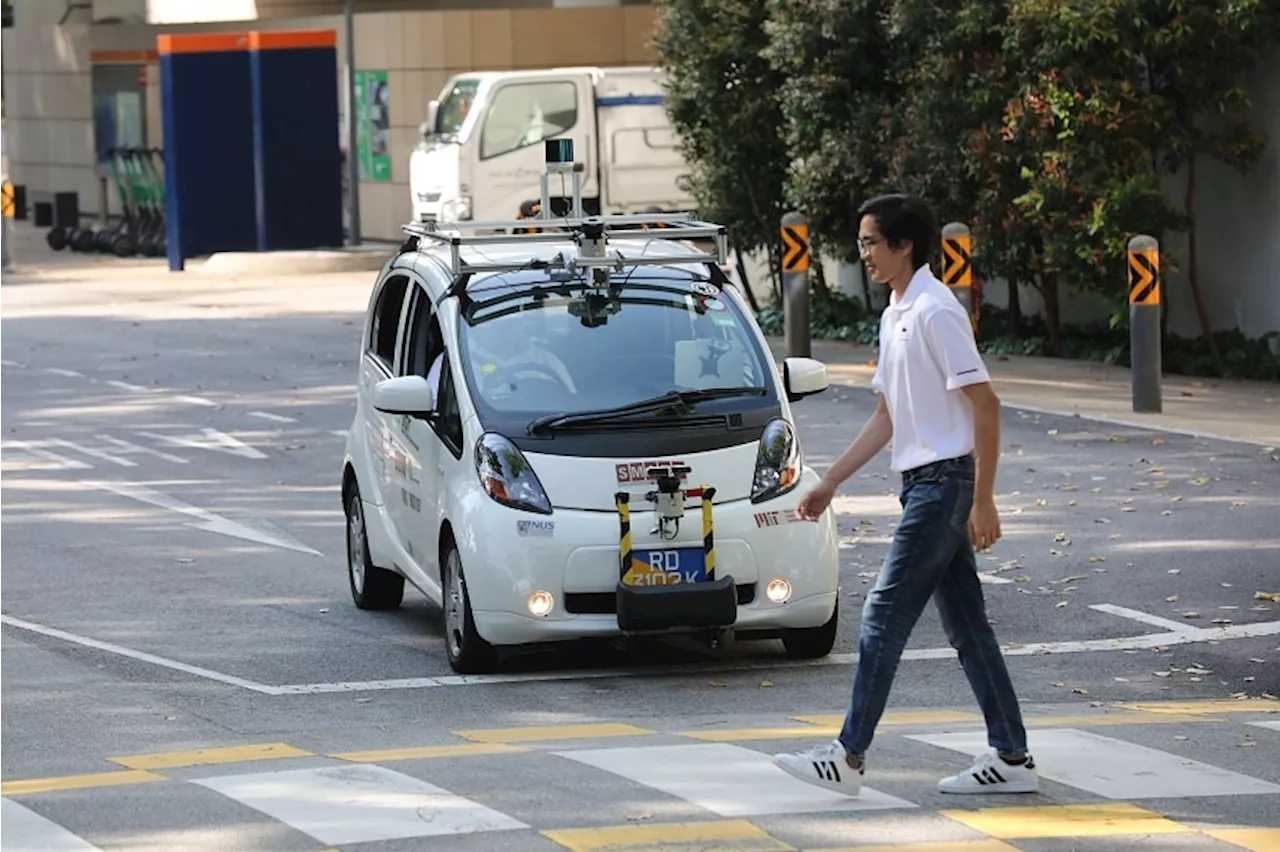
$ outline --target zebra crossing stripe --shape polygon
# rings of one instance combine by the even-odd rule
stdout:
[[[0,846],[7,852],[101,852],[99,848],[42,816],[9,799],[2,799],[0,803]]]

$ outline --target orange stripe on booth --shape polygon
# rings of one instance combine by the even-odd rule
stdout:
[[[337,47],[336,30],[303,30],[301,31],[253,31],[249,33],[249,45],[251,50]]]
[[[101,64],[117,63],[122,64],[138,64],[158,61],[158,52],[154,50],[92,50],[90,56],[91,62]]]
[[[223,34],[162,35],[156,37],[159,54],[190,53],[223,52],[249,49],[249,33],[225,33]]]

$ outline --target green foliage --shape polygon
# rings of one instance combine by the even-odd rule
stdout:
[[[783,138],[785,124],[779,94],[786,80],[760,56],[768,43],[764,0],[656,0],[658,23],[654,44],[667,73],[667,108],[692,170],[691,180],[701,215],[726,225],[736,247],[746,253],[765,247],[773,259],[778,249],[780,220],[784,212],[784,191],[790,160]]]

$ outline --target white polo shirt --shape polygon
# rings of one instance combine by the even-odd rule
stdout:
[[[935,461],[963,456],[975,448],[973,408],[961,387],[990,380],[989,374],[978,351],[967,312],[951,291],[933,275],[928,263],[916,271],[900,300],[895,292],[881,317],[879,358],[872,384],[884,396],[893,427],[891,468],[903,472]]]

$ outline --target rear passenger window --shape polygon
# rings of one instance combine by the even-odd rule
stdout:
[[[446,356],[441,375],[439,400],[437,404],[438,418],[436,424],[436,430],[441,440],[450,450],[456,459],[462,456],[463,429],[458,399],[449,364],[449,358]]]
[[[403,303],[409,279],[403,275],[390,277],[386,280],[375,304],[369,344],[369,351],[382,361],[389,371],[393,369],[399,323]]]

